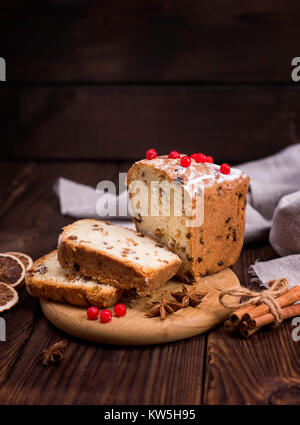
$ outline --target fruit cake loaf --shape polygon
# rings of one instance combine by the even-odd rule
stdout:
[[[199,277],[217,272],[235,263],[239,257],[243,242],[245,219],[246,197],[249,184],[249,178],[245,172],[227,166],[224,171],[229,174],[223,174],[220,170],[220,166],[210,163],[197,163],[194,159],[184,162],[181,157],[173,159],[166,156],[161,156],[150,160],[146,159],[137,162],[132,166],[127,175],[128,191],[136,227],[139,232],[151,236],[161,243],[168,247],[182,259],[182,265],[177,276],[188,283],[192,283]],[[174,213],[175,191],[180,191],[182,198],[187,193],[193,209],[202,208],[203,216],[203,222],[191,227],[186,215],[184,206],[181,210],[182,216]],[[165,208],[162,204],[165,198],[170,205],[170,211],[166,213]],[[152,183],[155,187],[159,186],[158,199],[153,195]],[[166,188],[171,182],[172,191],[168,192]],[[196,197],[200,198],[200,202],[196,203]]]
[[[57,259],[57,251],[55,250],[35,261],[32,267],[27,273],[25,278],[28,292],[33,296],[49,299],[56,301],[66,302],[74,305],[83,306],[95,305],[101,308],[114,305],[122,296],[122,290],[116,288],[90,279],[83,276],[71,269],[67,270],[62,269]]]
[[[65,227],[59,238],[58,251],[58,259],[63,268],[73,267],[85,275],[110,285],[127,290],[135,288],[138,295],[148,295],[152,290],[161,286],[177,273],[181,265],[181,259],[172,252],[151,238],[142,235],[132,230],[103,221],[84,219]]]

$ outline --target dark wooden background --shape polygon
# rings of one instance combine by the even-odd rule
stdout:
[[[185,152],[202,151],[212,154],[217,161],[240,162],[261,157],[300,140],[300,93],[298,85],[291,80],[291,59],[299,54],[299,40],[300,4],[298,0],[246,0],[242,2],[234,0],[153,0],[145,2],[134,0],[117,0],[109,2],[101,0],[2,0],[0,6],[0,53],[7,61],[7,83],[2,83],[0,109],[2,158],[35,159],[123,159],[130,160],[143,157],[147,148],[152,147],[163,153],[175,148]]]

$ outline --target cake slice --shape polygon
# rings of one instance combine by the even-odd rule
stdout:
[[[62,269],[57,259],[57,251],[55,250],[35,261],[31,269],[27,272],[25,277],[27,290],[33,296],[64,302],[75,305],[82,306],[86,306],[93,305],[101,308],[114,305],[122,297],[122,290],[101,283],[82,276],[73,270],[66,270]]]
[[[193,158],[189,167],[181,167],[181,158],[173,159],[163,156],[152,159],[144,159],[135,163],[128,172],[127,177],[128,192],[133,212],[133,217],[137,230],[156,239],[160,243],[168,247],[182,259],[182,265],[177,276],[188,283],[192,283],[202,276],[220,271],[236,262],[240,254],[243,243],[245,220],[246,198],[250,179],[245,172],[235,169],[231,169],[228,174],[222,174],[219,165],[208,163],[197,163]],[[179,204],[186,197],[190,201],[186,203],[191,206],[188,216],[183,202],[174,209],[175,201]],[[199,223],[190,221],[194,216],[199,218]]]
[[[178,256],[152,239],[132,230],[103,221],[84,219],[65,227],[59,238],[58,249],[58,259],[63,269],[71,267],[84,275],[121,289],[135,289],[138,295],[144,296],[149,294],[154,289],[163,285],[178,272],[182,262]]]

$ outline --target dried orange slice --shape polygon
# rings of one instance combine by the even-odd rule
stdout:
[[[32,267],[33,263],[33,262],[32,258],[28,255],[24,253],[18,252],[5,252],[5,254],[8,254],[16,257],[22,262],[25,267],[25,271],[27,271]]]
[[[0,254],[0,281],[5,283],[13,287],[16,287],[20,285],[24,282],[25,272],[25,267],[21,261],[16,257],[12,255],[6,254]]]
[[[8,310],[12,307],[17,303],[19,299],[17,291],[12,287],[3,282],[0,282],[0,312],[2,312],[6,310]]]

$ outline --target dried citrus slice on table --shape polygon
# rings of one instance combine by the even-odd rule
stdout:
[[[25,267],[21,261],[16,257],[12,255],[6,254],[0,254],[0,281],[5,283],[13,287],[19,286],[24,282],[25,274]]]
[[[5,252],[5,254],[11,255],[16,257],[22,262],[25,267],[25,271],[27,271],[32,267],[33,263],[33,262],[32,258],[28,255],[24,253],[18,252]]]
[[[19,299],[17,291],[12,287],[3,282],[0,282],[0,312],[2,312],[6,310],[8,310],[12,307],[17,303]]]

